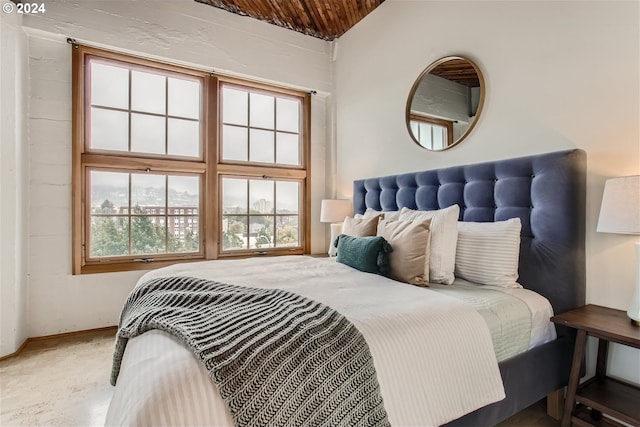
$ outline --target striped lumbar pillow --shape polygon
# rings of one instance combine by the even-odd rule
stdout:
[[[458,222],[458,237],[456,249],[455,268],[455,276],[476,283],[486,285],[495,285],[503,287],[522,287],[517,283],[520,242],[521,222],[519,218],[513,218],[505,221],[478,223],[480,222]]]

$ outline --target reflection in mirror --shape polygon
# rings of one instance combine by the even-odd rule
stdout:
[[[474,126],[482,109],[484,97],[484,81],[481,73],[477,66],[469,59],[459,56],[448,56],[435,61],[424,70],[413,85],[408,98],[406,110],[406,119],[409,132],[414,141],[424,148],[435,151],[445,150],[454,146],[463,140],[470,132]]]

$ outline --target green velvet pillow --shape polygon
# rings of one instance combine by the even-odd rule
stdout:
[[[388,254],[393,250],[388,242],[381,236],[357,237],[342,234],[336,239],[337,245],[337,262],[339,262],[364,272],[373,273],[383,275],[388,275],[389,269]]]

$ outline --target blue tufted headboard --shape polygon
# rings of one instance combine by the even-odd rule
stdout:
[[[441,209],[457,203],[460,207],[460,221],[491,222],[519,216],[522,222],[521,248],[519,266],[519,284],[548,297],[556,314],[582,305],[585,301],[585,208],[586,186],[586,152],[576,149],[511,159],[354,181],[354,213],[362,213],[368,208],[386,211],[395,211],[404,207],[421,210]]]

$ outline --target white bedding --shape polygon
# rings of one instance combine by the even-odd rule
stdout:
[[[549,301],[541,295],[528,289],[522,288],[506,288],[502,286],[480,285],[458,278],[456,278],[453,284],[447,287],[464,289],[469,288],[483,290],[497,291],[517,298],[521,301],[528,307],[531,318],[531,330],[529,340],[528,350],[535,347],[554,340],[557,338],[556,331],[554,325],[549,319],[554,315],[552,307]]]
[[[449,296],[427,289],[396,282],[380,276],[363,273],[343,265],[309,257],[292,256],[288,257],[223,260],[177,265],[149,272],[141,278],[140,282],[157,277],[175,275],[199,277],[237,285],[283,289],[298,293],[333,307],[347,317],[364,335],[372,353],[385,406],[392,425],[440,425],[505,397],[488,327],[471,305]],[[106,419],[106,425],[233,425],[231,417],[205,369],[178,340],[163,332],[151,331],[129,341],[122,363],[117,385]]]

